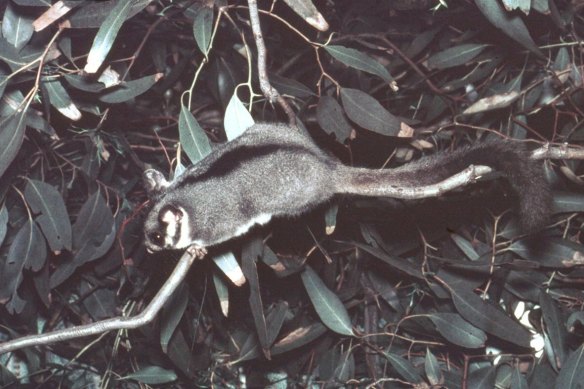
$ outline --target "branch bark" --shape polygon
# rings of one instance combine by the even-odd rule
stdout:
[[[260,88],[267,99],[272,104],[277,101],[288,117],[288,123],[295,128],[296,125],[296,115],[288,103],[270,83],[267,72],[266,61],[266,49],[262,33],[260,24],[257,4],[257,0],[248,0],[250,22],[256,44],[257,52],[258,73]]]
[[[153,299],[147,307],[140,314],[130,317],[117,317],[100,321],[90,324],[72,327],[42,334],[26,336],[12,340],[0,343],[0,354],[27,347],[44,345],[76,338],[99,334],[113,330],[138,328],[152,321],[180,284],[184,279],[195,258],[199,257],[199,253],[193,250],[187,249],[180,259],[172,273]]]

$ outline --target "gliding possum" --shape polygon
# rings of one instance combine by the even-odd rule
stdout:
[[[306,133],[283,124],[255,124],[237,138],[218,147],[204,159],[189,168],[172,182],[168,182],[161,172],[151,169],[144,172],[145,186],[154,204],[146,219],[144,229],[146,246],[151,251],[193,247],[204,255],[205,249],[244,234],[255,225],[264,225],[274,217],[293,217],[307,212],[341,194],[364,196],[387,196],[387,189],[393,186],[416,187],[437,183],[463,170],[471,164],[488,166],[501,172],[510,182],[519,199],[518,211],[521,225],[526,232],[537,230],[546,223],[550,208],[551,196],[543,171],[542,163],[529,159],[529,152],[514,142],[488,141],[446,153],[439,153],[394,169],[370,169],[345,166],[333,157],[323,153]]]

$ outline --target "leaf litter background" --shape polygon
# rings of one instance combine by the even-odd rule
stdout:
[[[1,385],[14,388],[17,382],[39,387],[229,387],[342,386],[484,388],[574,388],[584,382],[583,329],[582,163],[577,160],[547,162],[546,172],[554,187],[554,219],[538,237],[523,237],[515,226],[512,197],[503,181],[493,179],[437,199],[405,203],[387,200],[343,199],[296,220],[281,220],[231,244],[223,254],[237,257],[248,282],[242,287],[233,286],[210,259],[198,262],[155,322],[142,328],[0,355]],[[227,137],[221,128],[237,125],[237,110],[225,113],[237,85],[237,96],[257,121],[285,121],[284,113],[258,96],[250,100],[249,85],[259,94],[253,41],[245,2],[228,1],[57,2],[34,0],[10,0],[1,3],[0,70],[0,336],[4,339],[140,312],[170,273],[180,253],[146,254],[140,238],[145,198],[140,172],[151,165],[169,173],[202,157]],[[446,150],[496,135],[527,142],[532,149],[547,143],[578,145],[583,140],[584,106],[582,51],[584,28],[581,0],[318,1],[314,3],[331,27],[327,33],[317,32],[292,11],[298,1],[259,3],[271,82],[288,100],[302,123],[321,146],[349,164],[372,167],[396,166],[437,150]],[[68,9],[62,18],[42,16],[52,3]]]

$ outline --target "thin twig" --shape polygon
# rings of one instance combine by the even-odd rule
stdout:
[[[261,30],[258,11],[257,2],[256,0],[248,0],[250,22],[257,50],[258,73],[260,88],[267,99],[272,104],[277,101],[278,103],[287,115],[289,124],[294,127],[296,126],[296,117],[294,112],[288,103],[270,83],[267,72],[266,63],[266,49]]]
[[[147,307],[140,314],[130,317],[116,317],[100,321],[90,324],[72,327],[42,334],[26,336],[5,342],[0,344],[0,354],[31,346],[47,345],[53,343],[86,336],[101,334],[108,331],[123,329],[132,329],[140,327],[149,323],[153,320],[175,290],[185,277],[194,260],[198,256],[191,250],[186,250],[180,259],[172,273],[153,299]]]

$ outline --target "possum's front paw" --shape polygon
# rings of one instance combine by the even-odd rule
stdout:
[[[207,252],[207,249],[203,247],[195,245],[191,245],[187,250],[189,253],[197,259],[202,259],[206,256]]]

